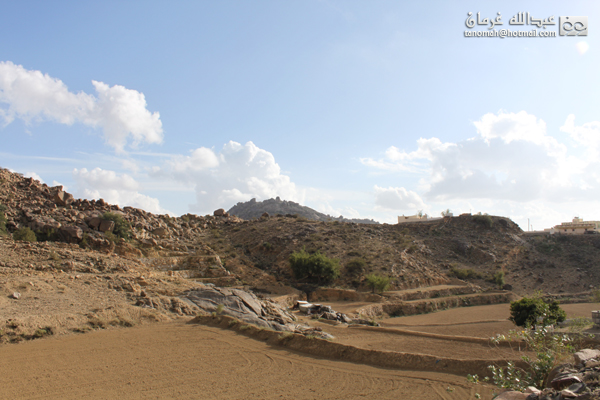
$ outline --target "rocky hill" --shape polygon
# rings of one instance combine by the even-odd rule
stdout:
[[[212,283],[221,286],[250,287],[261,293],[280,294],[297,293],[303,282],[295,280],[289,264],[289,255],[297,251],[319,252],[340,261],[341,275],[330,286],[367,291],[366,276],[372,272],[391,278],[391,290],[425,287],[442,284],[466,282],[484,288],[496,288],[503,281],[518,294],[530,294],[537,290],[553,295],[585,294],[600,285],[600,238],[595,235],[567,236],[529,236],[508,218],[483,215],[464,215],[423,222],[369,225],[337,221],[319,221],[300,216],[298,210],[309,209],[294,203],[273,199],[260,203],[273,208],[261,208],[270,215],[248,220],[218,210],[212,215],[200,216],[188,214],[175,218],[129,207],[121,208],[101,200],[76,199],[58,186],[52,187],[0,168],[0,276],[50,274],[53,278],[89,274],[88,282],[101,282],[112,290],[125,290],[132,304],[172,304],[163,296],[176,292],[166,288],[168,280],[178,281],[182,290],[194,282]],[[24,283],[18,280],[2,286],[8,297]],[[254,208],[255,202],[237,204],[231,211]],[[28,231],[37,242],[20,241]]]
[[[248,220],[259,218],[265,213],[272,215],[296,215],[310,220],[319,221],[327,221],[350,222],[366,224],[380,224],[376,221],[367,219],[347,219],[342,216],[338,217],[333,217],[329,215],[321,213],[313,209],[291,201],[282,200],[278,197],[275,199],[269,199],[258,203],[255,198],[247,202],[240,202],[227,211],[228,213],[243,219]]]

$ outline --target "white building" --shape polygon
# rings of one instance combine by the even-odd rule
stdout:
[[[600,221],[584,221],[582,218],[576,217],[570,222],[564,222],[549,229],[543,230],[552,234],[583,234],[593,232],[600,232]]]

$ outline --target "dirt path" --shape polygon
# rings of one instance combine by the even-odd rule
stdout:
[[[180,322],[171,322],[52,338],[0,347],[0,368],[1,374],[0,397],[36,399],[47,398],[75,399],[84,398],[101,398],[256,399],[356,399],[360,398],[395,399],[399,398],[457,400],[474,399],[477,390],[484,398],[491,398],[491,389],[481,386],[473,387],[462,377],[446,374],[392,370],[308,357],[224,330]]]

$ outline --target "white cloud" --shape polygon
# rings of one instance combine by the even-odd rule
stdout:
[[[375,203],[377,207],[384,210],[415,211],[424,209],[426,206],[420,196],[415,191],[408,190],[403,187],[391,187],[385,188],[375,185],[374,189],[375,193]]]
[[[67,192],[69,191],[68,187],[59,182],[55,180],[53,180],[52,185],[54,187],[59,186],[63,186],[63,190]]]
[[[169,213],[159,205],[159,200],[139,193],[140,185],[135,179],[126,174],[118,174],[113,171],[105,170],[98,168],[89,171],[85,168],[73,170],[73,177],[77,186],[76,193],[76,197],[95,199],[103,199],[109,203],[124,206],[130,206],[143,209],[155,213]]]
[[[17,117],[27,122],[43,120],[49,120],[68,125],[78,122],[93,127],[101,127],[107,143],[120,153],[130,140],[133,147],[143,142],[150,143],[161,143],[163,136],[162,124],[158,112],[147,111],[145,98],[142,93],[117,85],[110,87],[105,83],[92,81],[99,97],[82,92],[78,93],[70,92],[63,82],[39,71],[27,70],[22,66],[8,62],[0,62],[0,102],[8,106],[0,109],[0,115],[7,126]]]
[[[575,115],[570,114],[564,124],[560,129],[561,131],[569,134],[573,140],[574,140],[579,144],[589,149],[597,150],[600,149],[600,122],[596,121],[584,124],[581,126],[575,126]]]
[[[196,211],[210,212],[218,208],[228,208],[240,201],[245,201],[255,198],[262,200],[279,196],[284,200],[302,201],[303,197],[289,177],[281,173],[281,169],[270,152],[259,148],[250,141],[244,145],[230,140],[219,153],[207,148],[202,147],[192,151],[189,156],[175,156],[166,162],[162,168],[154,168],[152,174],[172,177],[182,182],[195,186],[197,203],[191,207]]]
[[[589,49],[589,45],[587,42],[583,41],[579,42],[575,45],[578,52],[582,55],[586,53]]]
[[[40,183],[44,183],[43,179],[36,173],[34,172],[27,172],[23,175],[26,177],[30,177],[34,179],[39,181]]]
[[[360,161],[365,165],[388,171],[408,170],[421,177],[419,191],[422,197],[430,201],[442,202],[452,199],[486,199],[525,202],[536,200],[543,200],[556,202],[577,200],[600,195],[600,176],[597,171],[600,142],[600,122],[592,122],[576,127],[574,123],[574,116],[569,116],[561,130],[570,134],[576,142],[586,146],[587,157],[578,157],[569,151],[569,147],[549,135],[544,121],[523,111],[518,113],[485,114],[479,121],[474,122],[477,132],[477,136],[455,143],[442,143],[438,138],[418,139],[416,151],[407,152],[392,146],[385,153],[383,159],[375,160],[367,158]],[[386,197],[388,206],[393,201]],[[380,197],[381,191],[376,191],[376,195]]]

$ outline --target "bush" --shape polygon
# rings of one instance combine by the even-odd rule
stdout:
[[[480,279],[484,277],[485,276],[481,273],[473,269],[469,268],[459,268],[455,266],[452,266],[450,271],[450,275],[453,275],[458,278],[463,280],[470,279]]]
[[[502,271],[496,271],[492,277],[492,281],[499,287],[502,288],[505,284],[505,273]]]
[[[473,215],[472,220],[488,228],[492,228],[493,222],[492,218],[488,215]]]
[[[131,226],[128,221],[124,219],[122,215],[116,213],[110,212],[105,212],[102,217],[105,220],[114,221],[114,227],[112,232],[119,238],[122,238],[126,240],[129,240],[131,236]]]
[[[6,223],[6,218],[2,212],[0,212],[0,235],[7,234]]]
[[[50,228],[51,229],[43,230],[36,230],[35,233],[37,240],[38,241],[42,242],[49,241],[57,241],[61,240],[59,235],[54,229]]]
[[[315,282],[319,284],[324,283],[329,283],[338,277],[340,273],[339,260],[330,258],[319,252],[310,254],[303,249],[299,252],[294,252],[290,255],[289,260],[294,274],[297,280],[305,280],[309,282]]]
[[[354,276],[362,274],[366,265],[366,262],[361,258],[355,258],[346,263],[346,270],[349,275],[353,275]]]
[[[558,301],[553,301],[552,303],[548,304],[540,297],[529,298],[525,297],[520,300],[511,302],[510,309],[511,317],[508,319],[518,326],[532,326],[538,323],[538,317],[542,320],[541,325],[551,325],[562,322],[566,319],[566,312],[560,308]]]
[[[25,227],[26,228],[21,228],[17,230],[13,233],[13,239],[16,240],[31,242],[36,242],[37,240],[35,233],[29,228]]]
[[[7,220],[5,215],[4,212],[6,211],[7,207],[0,203],[0,235],[7,234],[6,224]]]
[[[390,278],[379,275],[374,273],[370,274],[366,277],[367,285],[371,287],[373,292],[377,291],[378,293],[382,293],[388,289],[390,285]]]
[[[546,326],[534,330],[530,329],[512,331],[507,335],[498,335],[491,340],[496,344],[508,340],[516,340],[524,342],[529,350],[533,353],[534,357],[526,356],[521,357],[528,367],[524,369],[517,367],[512,361],[504,368],[493,365],[489,366],[492,373],[493,381],[498,387],[521,391],[530,386],[542,388],[550,372],[561,362],[580,347],[572,338],[565,334],[556,334]],[[477,381],[477,376],[470,376],[473,381]]]

